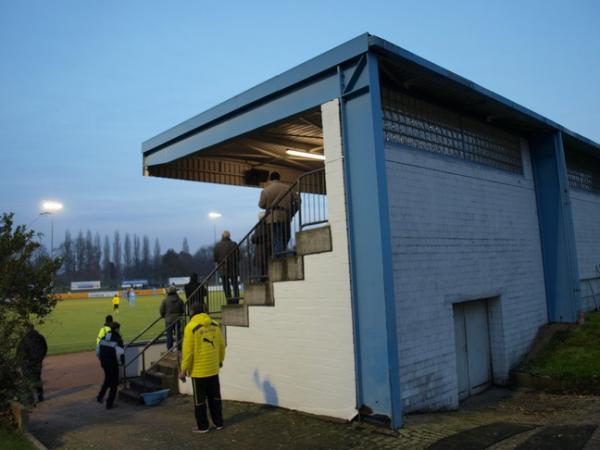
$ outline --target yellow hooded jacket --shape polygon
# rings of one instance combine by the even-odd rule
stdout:
[[[188,376],[195,378],[202,378],[217,375],[225,356],[225,345],[222,336],[219,324],[211,319],[209,315],[202,313],[194,315],[186,326],[184,331],[182,363],[181,368],[182,371],[187,371]]]

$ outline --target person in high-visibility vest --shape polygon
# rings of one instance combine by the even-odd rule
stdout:
[[[105,337],[107,333],[110,333],[112,324],[113,323],[113,319],[112,315],[107,315],[105,319],[105,323],[104,324],[99,331],[96,341],[96,346],[98,346],[100,341],[101,340]]]

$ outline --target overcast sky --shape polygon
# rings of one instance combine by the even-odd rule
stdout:
[[[347,1],[170,1],[18,1],[0,0],[0,211],[15,211],[17,222],[30,224],[38,215],[42,199],[59,199],[66,207],[55,219],[55,241],[62,241],[66,227],[73,233],[89,230],[112,234],[114,230],[160,238],[164,252],[169,246],[179,250],[185,236],[194,250],[213,241],[213,227],[206,215],[212,209],[223,213],[217,229],[229,228],[237,240],[256,222],[258,190],[180,181],[142,176],[141,143],[154,135],[312,57],[367,31],[382,37],[537,112],[600,143],[600,3],[596,0],[550,1]],[[33,227],[49,236],[51,222],[45,216],[35,222]]]

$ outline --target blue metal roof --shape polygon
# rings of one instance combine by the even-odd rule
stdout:
[[[336,70],[337,66],[360,56],[369,51],[377,52],[383,60],[399,66],[407,65],[427,76],[436,78],[439,82],[434,88],[439,92],[457,90],[465,95],[478,97],[491,108],[502,108],[504,114],[512,114],[514,119],[520,120],[524,127],[533,127],[563,132],[571,143],[586,150],[600,150],[599,144],[568,129],[555,122],[477,84],[418,56],[381,38],[365,33],[258,85],[216,106],[175,126],[144,142],[142,148],[143,155],[150,155],[188,137],[202,132],[202,130],[264,102],[268,102],[270,98],[284,94],[288,90],[327,72]],[[190,153],[202,150],[202,148],[189,149]],[[235,138],[234,133],[228,138]],[[180,151],[178,157],[182,156]]]

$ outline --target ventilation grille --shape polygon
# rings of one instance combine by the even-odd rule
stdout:
[[[589,192],[600,193],[600,161],[592,156],[578,152],[571,151],[566,148],[566,159],[569,184],[570,188]]]
[[[409,146],[415,148],[471,161],[476,163],[519,174],[523,173],[520,144],[520,140],[518,136],[479,122],[393,90],[382,88],[382,99],[385,141]]]

